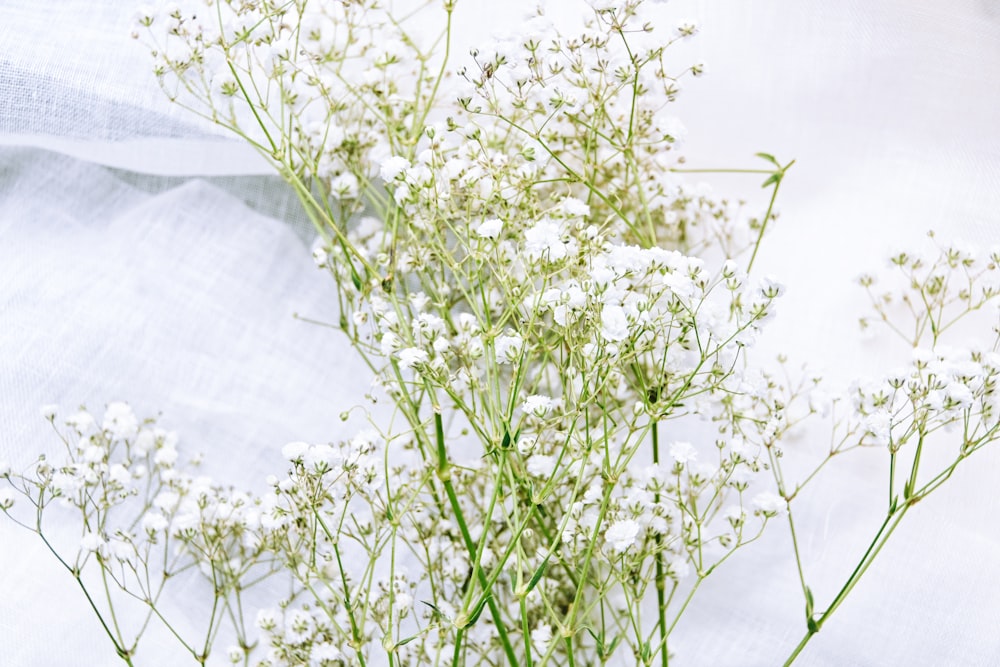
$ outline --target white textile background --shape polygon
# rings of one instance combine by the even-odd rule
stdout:
[[[55,444],[37,410],[44,403],[99,408],[113,400],[128,400],[142,416],[163,412],[162,423],[180,432],[187,451],[204,451],[208,471],[233,483],[254,484],[281,465],[277,451],[288,440],[332,440],[345,432],[338,413],[359,401],[364,375],[337,333],[292,318],[293,312],[324,321],[335,317],[332,284],[311,266],[307,230],[291,196],[248,149],[166,103],[152,76],[143,50],[128,36],[133,3],[107,0],[2,0],[0,15],[0,458],[22,464]],[[708,63],[708,75],[688,84],[677,111],[689,130],[687,154],[692,166],[753,166],[756,150],[798,160],[781,191],[781,216],[757,263],[790,286],[763,346],[824,364],[835,383],[896,365],[880,340],[862,342],[855,325],[863,300],[851,280],[895,245],[918,246],[927,230],[987,245],[1000,243],[1000,4],[999,0],[690,1],[666,3],[666,17],[699,19],[704,32],[685,52]],[[797,663],[805,666],[1000,665],[1000,503],[996,491],[1000,454],[985,451],[939,493],[913,511],[870,572]],[[748,559],[715,575],[679,629],[680,665],[736,667],[779,665],[804,632],[803,610],[787,542],[776,527],[770,540],[750,549]],[[31,537],[0,520],[0,666],[119,665],[71,580]],[[883,459],[871,455],[860,458],[806,503],[804,549],[818,604],[830,599],[878,525],[862,509],[880,501]],[[486,25],[515,28],[518,12],[480,0],[458,0],[460,39],[472,45]],[[137,661],[142,666],[182,664],[177,653],[155,654],[156,639]],[[714,184],[761,199],[758,183],[733,178]],[[577,11],[561,0],[548,3],[553,11]]]

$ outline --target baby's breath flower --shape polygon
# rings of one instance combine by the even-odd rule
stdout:
[[[698,32],[698,26],[697,22],[689,20],[684,20],[677,24],[676,30],[679,35],[684,38],[690,38]]]
[[[298,462],[302,460],[308,452],[310,448],[309,443],[298,441],[285,444],[281,450],[282,457],[291,462]]]
[[[616,305],[604,305],[601,312],[602,334],[606,339],[617,342],[622,341],[629,337],[629,330],[627,317],[623,308]]]
[[[102,423],[102,429],[110,434],[112,438],[119,439],[127,438],[135,435],[138,429],[138,421],[134,413],[129,405],[123,402],[114,402],[107,406]]]
[[[527,257],[532,260],[543,260],[547,262],[556,262],[566,257],[569,252],[568,242],[563,241],[563,232],[560,225],[551,219],[541,219],[524,232],[524,246]]]
[[[98,533],[92,532],[88,532],[80,539],[80,548],[86,551],[95,552],[101,549],[106,543],[103,537]]]
[[[168,520],[160,513],[151,511],[144,513],[142,519],[142,527],[144,532],[151,537],[164,532],[168,528],[169,524]]]
[[[314,643],[311,648],[309,654],[310,664],[319,667],[324,667],[338,663],[344,659],[344,654],[333,644],[329,642],[322,642],[318,643]]]
[[[66,422],[68,426],[69,426],[79,433],[85,433],[91,429],[96,423],[93,417],[88,412],[81,410],[67,417]]]
[[[314,626],[314,622],[312,616],[307,611],[300,609],[295,609],[285,618],[285,641],[292,645],[300,645],[306,643],[310,638],[313,632]]]
[[[613,551],[617,553],[623,553],[631,548],[635,546],[641,527],[635,520],[628,519],[615,522],[609,525],[605,532],[605,539]]]
[[[752,503],[756,509],[768,516],[773,516],[785,512],[787,508],[787,503],[784,498],[776,494],[768,492],[763,492],[754,496]]]
[[[530,395],[524,399],[523,409],[525,413],[533,415],[537,417],[543,417],[554,408],[555,402],[551,397],[540,395]]]
[[[499,363],[511,363],[516,361],[520,355],[524,342],[522,336],[514,335],[502,335],[497,337],[494,342],[495,352]]]
[[[262,630],[272,633],[279,631],[280,626],[280,615],[273,609],[262,609],[257,612],[255,625]]]
[[[153,460],[156,465],[168,468],[174,465],[178,458],[178,452],[172,442],[166,441],[161,444],[156,450]]]
[[[481,237],[491,239],[496,239],[499,237],[503,227],[503,222],[497,218],[491,218],[486,220],[485,220],[476,227],[476,233]]]
[[[382,162],[380,169],[380,176],[384,182],[388,183],[394,181],[411,166],[409,160],[400,156],[392,156]]]
[[[765,276],[760,283],[760,291],[765,297],[771,299],[779,297],[785,293],[785,286],[781,283],[771,276]]]
[[[697,452],[693,445],[688,442],[678,441],[670,444],[669,449],[670,456],[681,466],[694,461],[697,459]]]
[[[134,564],[136,555],[136,550],[131,540],[127,539],[123,536],[113,536],[107,543],[108,551],[111,556],[120,562]]]
[[[397,354],[401,368],[412,368],[418,365],[426,364],[429,360],[429,354],[424,350],[419,348],[412,347],[399,350]]]

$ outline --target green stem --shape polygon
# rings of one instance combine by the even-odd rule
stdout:
[[[446,2],[444,7],[446,14],[445,43],[445,50],[439,71],[433,85],[428,103],[419,119],[415,124],[413,129],[414,143],[416,139],[423,130],[423,126],[431,110],[434,106],[434,100],[436,99],[440,85],[447,73],[447,68],[450,57],[451,45],[452,23],[454,4],[453,2]]]
[[[464,627],[457,630],[452,660],[452,667],[460,667],[461,663],[460,661],[462,641],[464,635],[465,629]]]
[[[791,537],[798,575],[803,593],[807,601],[810,599],[810,593],[804,577],[804,573],[800,551],[792,513],[790,505],[787,508],[787,515]]]
[[[348,613],[348,617],[351,628],[352,637],[355,644],[355,654],[358,659],[361,666],[364,667],[365,663],[364,656],[361,651],[361,630],[355,617],[355,609],[351,598],[350,587],[343,564],[339,548],[336,541],[333,546],[339,572],[344,590],[344,598],[345,608]],[[319,517],[318,510],[315,514]]]
[[[889,496],[888,494],[889,511],[892,511],[894,503],[894,497],[896,466],[896,462],[897,458],[895,449],[890,449],[890,463],[889,486]],[[891,444],[890,446],[895,446]]]
[[[71,574],[83,592],[89,604],[114,647],[117,655],[131,667],[133,664],[130,658],[130,653],[123,645],[108,626],[86,587],[82,581],[81,575],[77,568],[70,566],[59,554],[42,532],[42,510],[44,506],[43,497],[41,494],[37,505],[38,509],[36,517],[34,532],[38,535],[47,548],[56,558]]]
[[[658,625],[661,639],[660,654],[662,667],[668,667],[669,657],[667,646],[667,632],[666,615],[665,572],[661,548],[662,538],[658,533],[655,538],[656,547],[655,562],[655,583],[657,599]],[[659,436],[658,429],[659,425],[658,421],[653,423],[651,431],[652,437],[652,453],[654,466],[659,464]],[[658,504],[660,500],[658,491],[654,496],[654,505]]]
[[[672,168],[668,171],[675,173],[724,173],[747,174],[773,174],[774,170],[764,169],[718,169],[708,168],[698,169]]]
[[[916,449],[909,479],[904,489],[904,499],[908,499],[915,493],[917,477],[924,441],[924,433],[921,431],[918,436],[918,441]]]
[[[525,654],[526,667],[533,667],[531,638],[528,620],[527,607],[525,597],[521,595],[519,603],[522,627],[522,636],[524,644]]]
[[[440,411],[434,411],[434,418],[438,457],[438,476],[441,480],[461,533],[471,561],[476,562],[476,547],[466,523],[465,518],[450,478],[450,466],[448,462],[444,439],[444,432],[442,418]],[[512,666],[518,665],[518,660],[512,646],[499,610],[493,596],[489,596],[489,583],[485,574],[479,569],[478,579],[487,598],[487,604],[506,657]],[[459,649],[461,638],[461,632],[456,639],[456,654]]]
[[[90,595],[79,574],[74,573],[74,578],[80,587],[92,609],[95,613],[100,623],[113,644],[117,655],[130,666],[133,666],[130,656],[130,652],[120,644],[111,631]]]
[[[610,482],[606,482],[599,512],[587,550],[580,576],[580,581],[585,582],[589,574],[590,565],[599,540],[599,535],[606,515],[609,509],[611,494],[615,485]],[[577,589],[570,611],[564,624],[570,631],[575,633],[574,623],[581,604],[584,587],[580,585]]]
[[[767,225],[771,217],[773,209],[778,193],[782,179],[780,176],[774,183],[774,188],[764,217],[762,221],[760,231],[756,240],[752,254],[747,266],[747,273],[749,273],[752,267],[765,233]]]
[[[865,553],[829,606],[815,621],[811,619],[807,632],[783,664],[783,667],[789,667],[797,658],[814,635],[818,633],[829,618],[843,602],[863,576],[877,556],[911,505],[905,504],[895,512],[888,513]]]

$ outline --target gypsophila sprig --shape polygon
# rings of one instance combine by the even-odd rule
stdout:
[[[681,152],[684,129],[671,112],[675,99],[704,64],[676,65],[670,46],[698,32],[690,20],[663,29],[659,9],[638,0],[591,0],[581,25],[561,30],[539,9],[513,34],[497,36],[461,59],[451,52],[453,1],[401,7],[375,0],[194,0],[136,12],[136,35],[150,45],[156,74],[169,97],[248,140],[295,189],[318,232],[312,258],[338,284],[339,328],[373,374],[368,400],[389,404],[385,420],[371,416],[371,428],[323,443],[291,442],[280,449],[287,468],[257,497],[188,473],[175,438],[116,402],[99,421],[83,410],[64,418],[65,462],[41,459],[19,473],[1,464],[0,509],[47,540],[42,518],[65,506],[80,530],[68,550],[46,542],[84,590],[119,656],[131,665],[144,629],[122,626],[112,591],[170,630],[196,664],[214,656],[241,665],[527,665],[683,664],[675,637],[705,580],[775,524],[788,526],[806,608],[806,635],[787,660],[791,663],[849,594],[908,510],[945,482],[959,463],[997,438],[997,347],[948,348],[943,337],[995,297],[996,253],[983,260],[962,246],[942,246],[934,259],[901,253],[892,260],[905,279],[899,292],[863,275],[878,317],[916,348],[909,366],[886,378],[859,381],[842,393],[826,391],[817,373],[752,358],[754,344],[778,309],[785,285],[753,266],[790,166],[762,152],[765,169],[691,169]],[[887,453],[890,472],[883,524],[842,589],[825,608],[816,605],[796,532],[796,502],[833,457],[875,446]],[[206,581],[204,635],[190,638],[159,607],[182,572]],[[811,417],[831,425],[831,444],[812,473],[791,480],[782,465],[793,432]],[[690,173],[736,170],[765,176],[770,200],[750,203],[716,196]],[[939,442],[955,454],[951,464],[929,471],[921,452]],[[411,16],[437,12],[441,34],[415,29]],[[249,602],[246,592],[265,581],[280,582]],[[43,416],[57,425],[57,408],[45,406]]]
[[[59,420],[56,406],[48,406],[42,411],[56,430],[65,451],[58,463],[43,456],[22,471],[6,470],[3,511],[23,527],[35,532],[80,586],[120,657],[131,665],[139,644],[151,622],[156,620],[172,632],[195,663],[204,664],[224,623],[243,647],[251,645],[239,610],[247,590],[276,571],[266,546],[271,539],[262,501],[246,493],[212,484],[207,478],[193,475],[195,463],[180,460],[177,434],[158,428],[153,420],[140,421],[126,403],[111,403],[99,421],[83,408]],[[182,637],[157,605],[175,584],[201,589],[208,612],[203,635]],[[78,530],[76,540],[48,527],[45,520],[55,513],[74,517]],[[192,576],[204,583],[191,583]]]

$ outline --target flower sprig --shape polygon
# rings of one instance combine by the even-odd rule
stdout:
[[[799,379],[752,356],[754,343],[776,312],[784,286],[752,272],[790,163],[761,152],[766,169],[691,169],[681,152],[684,129],[669,113],[687,78],[704,72],[701,63],[674,70],[667,49],[698,31],[689,21],[664,34],[654,11],[640,0],[592,1],[580,29],[566,33],[538,10],[513,34],[480,45],[456,68],[451,50],[454,1],[441,5],[442,33],[426,40],[402,11],[378,0],[326,3],[303,0],[209,0],[137,11],[137,32],[151,45],[158,79],[171,98],[247,139],[295,189],[318,232],[313,259],[338,285],[339,328],[373,374],[368,399],[389,403],[389,419],[353,436],[283,446],[286,473],[271,477],[263,496],[237,491],[182,469],[174,437],[135,417],[125,404],[111,404],[100,426],[83,412],[67,419],[66,460],[55,468],[44,458],[18,474],[6,469],[0,508],[47,540],[42,518],[56,498],[80,519],[79,543],[66,551],[48,542],[91,602],[119,656],[131,665],[147,623],[162,622],[196,663],[205,664],[226,636],[232,665],[561,665],[625,663],[666,666],[674,660],[679,623],[707,579],[775,524],[788,524],[806,608],[806,635],[787,660],[790,664],[851,592],[907,511],[946,481],[956,466],[997,437],[997,349],[949,350],[942,341],[960,320],[993,300],[996,257],[984,263],[956,246],[927,261],[900,254],[906,325],[896,323],[895,303],[864,276],[879,318],[918,348],[909,367],[886,379],[858,382],[843,396],[830,396],[812,372]],[[795,510],[812,479],[836,456],[874,446],[889,453],[888,499],[884,522],[840,591],[822,611],[814,598],[796,532]],[[201,576],[209,590],[204,636],[189,639],[159,608],[176,576]],[[812,415],[832,421],[831,445],[815,470],[794,481],[781,465],[793,430]],[[687,176],[708,170],[765,175],[766,206],[717,197]],[[962,435],[952,464],[929,472],[921,452],[950,429]],[[122,626],[115,590],[144,611],[137,631]],[[99,605],[84,572],[95,572],[105,593]],[[24,497],[35,518],[16,518]]]

